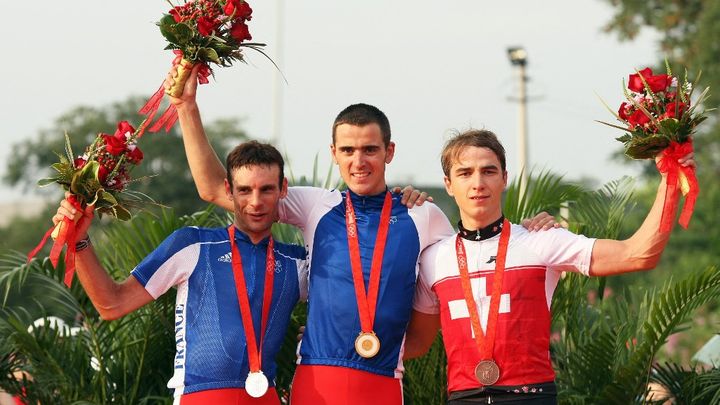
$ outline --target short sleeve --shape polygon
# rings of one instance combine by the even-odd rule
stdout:
[[[155,300],[174,286],[186,281],[190,276],[198,262],[201,246],[198,240],[198,228],[187,227],[177,230],[162,242],[157,248],[141,261],[131,273],[143,286]]]

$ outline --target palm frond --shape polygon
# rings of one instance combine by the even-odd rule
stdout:
[[[527,218],[541,211],[557,212],[563,203],[576,200],[585,192],[581,186],[569,184],[562,181],[562,177],[547,171],[542,171],[536,175],[532,173],[528,177],[527,184],[522,184],[524,176],[518,176],[509,186],[506,191],[503,212],[506,217],[512,222],[517,223],[524,218]],[[524,195],[519,194],[523,185],[525,189]]]

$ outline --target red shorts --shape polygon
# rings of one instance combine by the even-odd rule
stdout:
[[[274,387],[270,387],[265,395],[259,398],[255,398],[248,395],[244,389],[240,388],[233,388],[206,390],[182,395],[180,399],[180,405],[206,405],[210,404],[227,405],[279,405],[280,403],[277,393]]]
[[[401,380],[345,367],[310,365],[299,365],[296,370],[291,387],[291,405],[334,405],[338,404],[349,405],[403,405],[403,400]]]

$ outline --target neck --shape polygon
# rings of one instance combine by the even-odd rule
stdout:
[[[370,192],[367,192],[361,193],[349,187],[347,188],[351,191],[356,195],[363,197],[368,197],[375,196],[380,194],[384,194],[387,189],[387,188],[386,184],[381,185],[383,186],[377,189]]]
[[[235,224],[236,229],[246,234],[253,244],[258,244],[264,239],[271,235],[271,229],[269,229],[257,232],[247,230],[242,228]]]
[[[497,221],[502,216],[502,212],[498,212],[498,213],[480,218],[474,218],[470,216],[461,214],[461,220],[464,228],[468,230],[475,230],[487,227]]]

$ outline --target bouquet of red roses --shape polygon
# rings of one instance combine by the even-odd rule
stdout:
[[[247,23],[252,18],[252,9],[245,0],[190,0],[181,5],[173,7],[158,23],[161,33],[169,43],[166,49],[172,50],[177,55],[172,65],[177,65],[177,75],[174,86],[165,92],[171,96],[178,97],[182,94],[185,83],[194,65],[201,64],[198,79],[199,83],[206,84],[211,71],[208,64],[212,63],[222,66],[229,66],[236,61],[243,61],[242,47],[251,48],[267,56],[262,50],[265,44],[245,42],[252,39]],[[164,127],[167,132],[177,119],[175,109],[171,105],[149,130],[154,133]],[[140,111],[150,117],[149,122],[157,111],[165,91],[162,85]]]
[[[60,161],[52,165],[56,175],[38,181],[38,185],[43,186],[55,183],[60,185],[72,194],[68,199],[81,213],[87,205],[94,205],[98,213],[112,216],[122,220],[131,219],[129,207],[138,205],[142,200],[142,194],[127,190],[126,187],[131,180],[129,172],[143,160],[143,153],[137,145],[138,131],[126,121],[120,121],[114,135],[100,133],[79,157],[74,156],[67,133],[65,137],[65,155],[58,154]],[[53,266],[57,266],[59,255],[64,245],[68,246],[65,260],[66,264],[65,284],[70,286],[74,269],[74,259],[76,238],[75,231],[75,223],[66,217],[63,222],[48,230],[40,243],[28,256],[28,261],[34,257],[51,235],[55,240],[50,256]]]
[[[649,67],[630,75],[624,93],[626,100],[620,106],[617,112],[606,106],[624,126],[598,121],[606,125],[626,131],[624,135],[615,139],[625,144],[625,154],[634,159],[653,159],[662,152],[662,157],[657,163],[659,171],[667,174],[667,191],[660,231],[670,231],[673,219],[668,217],[677,207],[678,199],[674,197],[678,186],[687,197],[679,221],[682,226],[687,228],[699,190],[693,168],[679,166],[677,160],[693,151],[692,137],[698,125],[706,119],[706,112],[711,110],[696,111],[697,106],[702,104],[707,97],[709,89],[705,89],[693,105],[691,98],[694,89],[686,74],[682,83],[675,77],[667,65],[667,73],[655,75]]]

